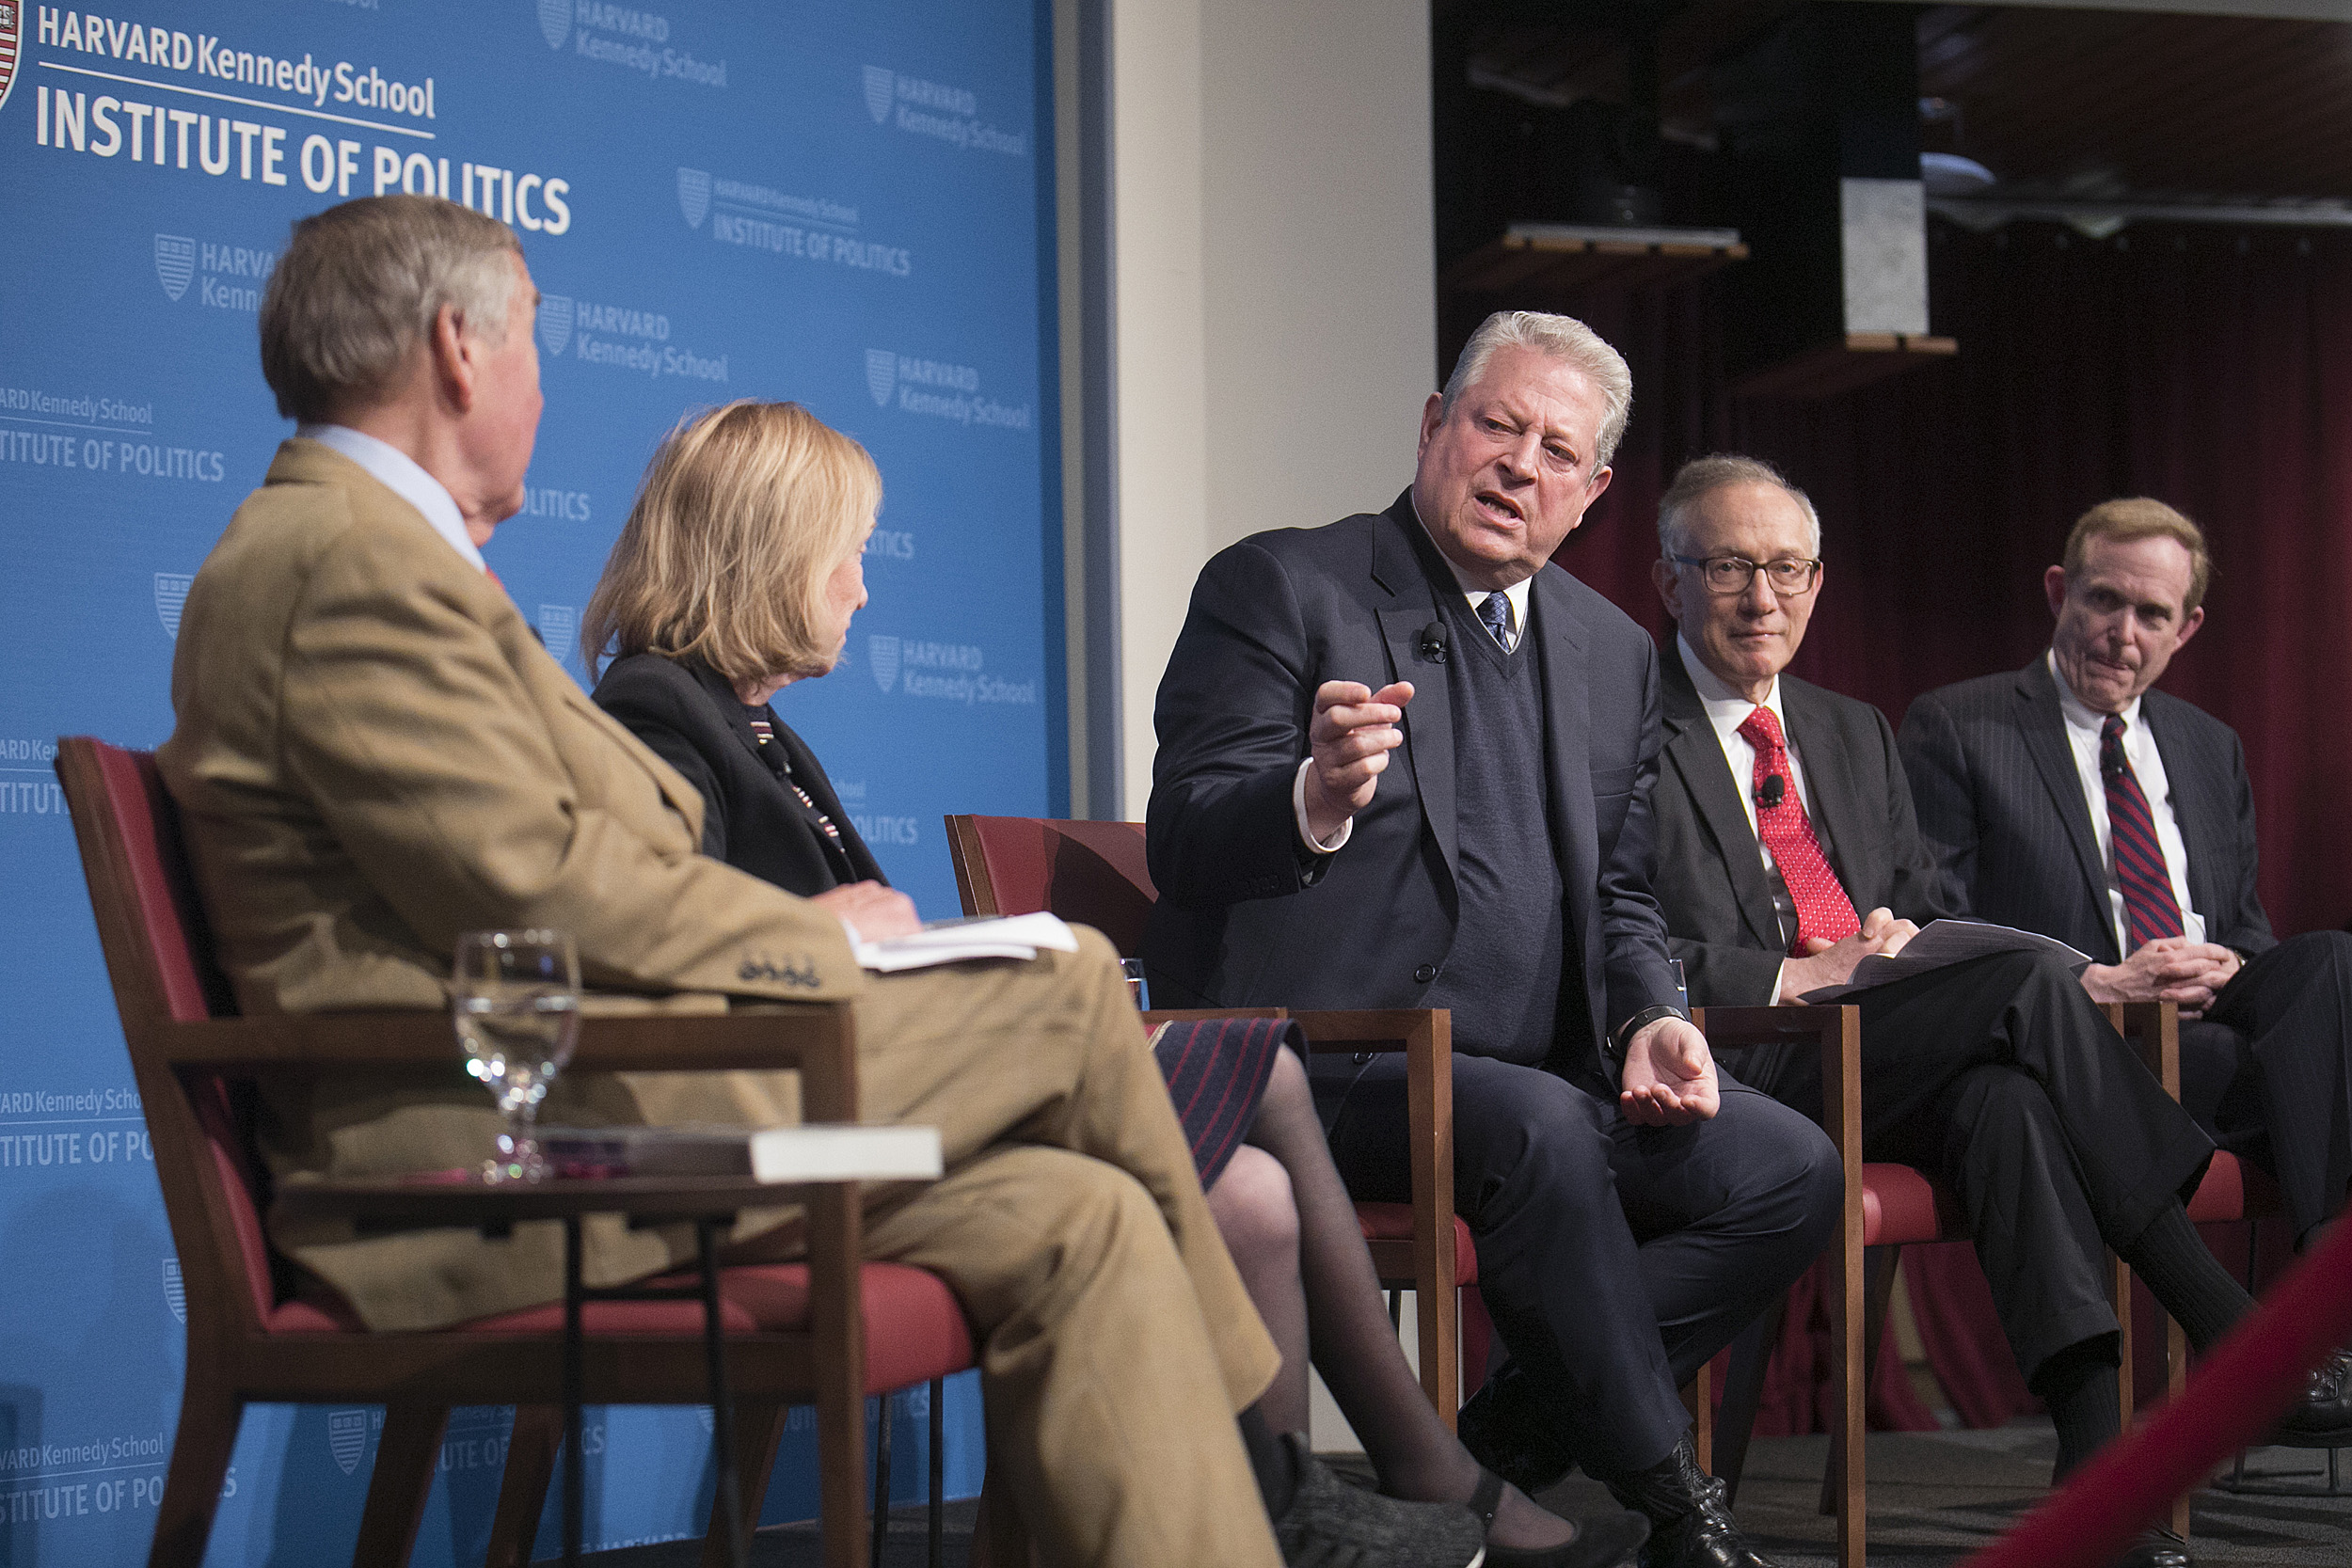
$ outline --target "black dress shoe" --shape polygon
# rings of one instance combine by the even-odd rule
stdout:
[[[2152,1527],[2139,1534],[2125,1552],[2115,1560],[2112,1568],[2194,1568],[2194,1561],[2183,1538],[2167,1528]]]
[[[2268,1440],[2275,1445],[2300,1448],[2339,1448],[2352,1446],[2352,1354],[2339,1349],[2309,1375],[2305,1392],[2282,1419]]]
[[[1560,1480],[1573,1465],[1573,1455],[1556,1437],[1536,1408],[1532,1386],[1515,1363],[1489,1378],[1457,1414],[1457,1436],[1478,1464],[1532,1497]]]
[[[1724,1484],[1699,1468],[1691,1436],[1686,1432],[1670,1456],[1645,1470],[1602,1480],[1621,1504],[1648,1517],[1652,1532],[1639,1559],[1641,1568],[1777,1568],[1746,1542],[1724,1503]]]

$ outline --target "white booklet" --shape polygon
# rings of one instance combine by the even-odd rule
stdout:
[[[2092,960],[2090,957],[2062,942],[2036,933],[1990,923],[1942,918],[1927,925],[1896,956],[1873,955],[1857,962],[1847,983],[1807,991],[1798,1000],[1815,1005],[1834,1002],[1860,990],[1899,981],[1996,954],[2019,951],[2046,951],[2060,959],[2076,974]]]
[[[933,1180],[943,1172],[939,1130],[930,1126],[818,1124],[759,1128],[682,1123],[666,1127],[542,1128],[537,1134],[543,1152],[560,1176],[575,1178],[638,1176],[750,1176],[762,1182]]]
[[[930,923],[914,933],[882,942],[857,941],[853,951],[860,965],[866,970],[888,973],[979,958],[1034,959],[1040,948],[1074,953],[1078,942],[1070,927],[1053,914],[1041,911],[1019,916],[965,918]]]

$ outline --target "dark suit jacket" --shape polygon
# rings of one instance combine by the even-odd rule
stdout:
[[[1454,584],[1413,515],[1408,492],[1382,515],[1359,515],[1320,529],[1263,532],[1224,550],[1204,567],[1157,697],[1158,749],[1149,815],[1149,866],[1160,895],[1143,945],[1155,1000],[1173,1006],[1416,1006],[1450,955],[1456,923],[1456,845],[1467,831],[1455,815],[1456,733],[1443,669],[1422,654],[1422,634]],[[1647,800],[1660,745],[1658,661],[1648,637],[1600,596],[1554,565],[1534,578],[1529,629],[1549,705],[1544,738],[1550,845],[1565,883],[1569,963],[1581,966],[1594,1041],[1640,1010],[1676,1001],[1661,917],[1649,887],[1656,854]],[[1290,801],[1318,685],[1331,679],[1415,683],[1405,736],[1344,848],[1327,857],[1302,851]],[[1562,1071],[1610,1081],[1596,1053],[1583,1041]]]
[[[596,702],[680,773],[704,800],[702,852],[804,897],[839,885],[815,829],[793,795],[762,756],[743,707],[725,679],[703,665],[680,663],[652,653],[621,657],[607,669],[594,694]],[[814,752],[769,708],[769,719],[795,776],[838,830],[857,879],[887,880],[852,826]]]
[[[1698,1006],[1763,1006],[1786,951],[1760,853],[1718,738],[1672,638],[1663,649],[1665,752],[1653,800],[1660,846],[1659,897],[1665,912],[1673,955],[1683,962],[1692,1003]],[[1929,847],[1921,838],[1891,725],[1874,706],[1783,675],[1779,693],[1790,740],[1802,759],[1808,813],[1826,858],[1859,913],[1883,906],[1920,925],[1954,912]]]
[[[2053,935],[2108,965],[2122,961],[2106,890],[2106,879],[2050,671],[2041,657],[2021,671],[1974,679],[1931,692],[1914,701],[1901,726],[1900,752],[1917,803],[1920,826],[1968,911],[1977,917]],[[2162,757],[2186,850],[2190,902],[2205,921],[2207,939],[2251,956],[2277,944],[2256,891],[2257,852],[2251,792],[2241,745],[2233,729],[2186,703],[2152,689],[2143,696],[2141,712]]]

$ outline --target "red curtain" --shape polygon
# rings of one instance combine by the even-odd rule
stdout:
[[[1561,562],[1653,628],[1666,626],[1650,582],[1657,495],[1680,460],[1719,449],[1772,459],[1810,493],[1823,518],[1828,574],[1795,674],[1874,703],[1898,723],[1912,696],[1949,681],[2022,665],[2045,646],[2050,622],[2040,582],[2075,516],[2101,499],[2144,493],[2170,501],[2206,529],[2217,567],[2203,626],[2162,683],[2236,727],[2247,747],[2261,832],[2263,898],[2280,933],[2344,926],[2352,912],[2352,645],[2344,599],[2352,584],[2352,236],[2339,231],[2135,226],[2097,243],[2057,226],[2021,224],[1979,236],[1936,220],[1931,230],[1932,325],[1960,342],[1958,356],[1816,404],[1732,400],[1720,361],[1719,305],[1708,285],[1581,303],[1590,323],[1629,356],[1637,402],[1612,487],[1562,551]]]
[[[2260,829],[2262,897],[2280,934],[2347,925],[2352,896],[2352,233],[2137,225],[2097,242],[2059,226],[2023,224],[1978,236],[1936,220],[1931,230],[1931,322],[1960,354],[1837,398],[1807,403],[1733,400],[1721,360],[1720,301],[1708,284],[1571,305],[1629,357],[1637,401],[1612,484],[1559,561],[1654,630],[1668,627],[1651,582],[1657,499],[1677,464],[1713,450],[1772,460],[1812,496],[1824,522],[1825,583],[1793,674],[1875,704],[1899,724],[1911,697],[1947,682],[2021,666],[2046,647],[2050,620],[2040,581],[2075,517],[2099,499],[2143,493],[2169,501],[2204,527],[2217,565],[2203,629],[2176,658],[2162,686],[2232,723],[2246,744]],[[1932,1362],[1964,1419],[1992,1425],[2029,1406],[1969,1247],[1950,1244],[1908,1253],[1905,1271]],[[1802,1431],[1814,1347],[1785,1346],[1773,1381],[1790,1429]],[[2157,1325],[2142,1312],[2142,1363]]]

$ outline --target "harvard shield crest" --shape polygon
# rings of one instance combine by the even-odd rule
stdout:
[[[0,106],[5,106],[17,73],[21,41],[21,24],[23,7],[17,0],[0,0]]]

